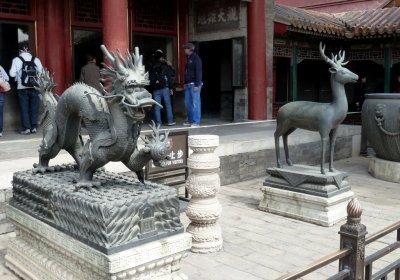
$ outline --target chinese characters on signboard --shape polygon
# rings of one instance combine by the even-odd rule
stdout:
[[[240,21],[240,0],[198,0],[194,2],[195,14],[195,27],[197,32],[214,31],[232,29],[238,29]]]

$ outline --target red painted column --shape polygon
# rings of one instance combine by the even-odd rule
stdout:
[[[117,48],[124,54],[126,49],[129,47],[129,40],[128,17],[128,0],[102,0],[103,29],[103,39],[104,43],[108,50],[115,52]]]
[[[46,15],[45,19],[46,41],[46,52],[45,67],[48,68],[51,73],[54,73],[54,79],[57,85],[55,92],[59,94],[63,92],[66,86],[65,79],[65,54],[64,50],[66,45],[64,34],[64,5],[63,1],[59,1],[47,0],[46,5],[45,13]]]
[[[179,73],[177,82],[181,84],[183,87],[184,79],[184,75],[186,60],[186,56],[182,47],[188,40],[189,35],[188,27],[189,23],[188,16],[189,11],[188,6],[188,1],[186,0],[179,0],[177,1],[178,5],[178,59]]]
[[[266,42],[265,19],[265,0],[254,0],[248,3],[247,10],[248,32],[247,36],[248,62],[248,118],[254,120],[263,120],[267,118],[266,105]]]
[[[45,0],[36,0],[36,11],[37,15],[36,34],[37,41],[36,42],[36,51],[35,55],[40,59],[43,65],[47,65],[46,58],[46,36],[45,17],[46,19],[45,12],[45,7],[46,3]],[[32,45],[31,48],[33,48]]]

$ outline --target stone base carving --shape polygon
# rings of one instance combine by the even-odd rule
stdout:
[[[17,237],[9,243],[6,258],[6,265],[24,279],[40,279],[53,280],[60,279],[89,280],[150,279],[174,279],[179,280],[188,278],[180,272],[180,264],[181,258],[187,255],[187,251],[191,246],[191,235],[187,233],[182,233],[145,244],[113,254],[106,255],[37,219],[9,205],[7,211],[8,218],[14,223],[17,229]]]
[[[397,162],[385,160],[375,157],[371,157],[369,164],[368,172],[375,178],[391,182],[398,183],[400,182],[400,162]]]
[[[75,186],[73,182],[78,180],[80,174],[71,166],[65,166],[56,172],[41,174],[33,174],[30,170],[13,173],[13,197],[9,204],[13,206],[106,254],[111,254],[149,242],[161,239],[184,231],[179,214],[179,201],[175,189],[159,184],[148,182],[144,185],[134,178],[109,172],[97,171],[94,175],[94,180],[102,182],[101,186],[96,188],[75,190]]]
[[[266,170],[270,175],[265,181],[261,190],[264,194],[259,206],[260,210],[316,224],[324,226],[331,226],[346,218],[346,205],[354,195],[348,183],[345,179],[348,175],[346,173],[338,171],[334,172],[327,172],[327,175],[320,174],[319,167],[315,167],[296,165],[285,169],[279,168],[270,168]]]

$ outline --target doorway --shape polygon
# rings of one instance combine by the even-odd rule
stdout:
[[[87,55],[93,55],[96,59],[96,63],[100,68],[103,61],[103,55],[100,46],[103,44],[102,31],[98,30],[82,29],[74,29],[73,32],[73,76],[75,81],[79,81],[81,68],[87,63],[86,59]]]
[[[203,83],[204,83],[201,94],[202,112],[202,118],[211,118],[232,121],[233,119],[234,90],[232,86],[232,40],[228,39],[227,40],[223,40],[200,42],[198,52],[202,60],[203,68]]]
[[[36,56],[35,41],[34,24],[29,22],[21,22],[9,20],[0,20],[0,64],[8,74],[11,67],[11,64],[14,57],[18,56],[19,52],[18,48],[18,44],[22,42],[28,42],[30,47],[31,54]],[[17,85],[13,78],[10,77],[10,82],[12,89],[12,91],[6,95],[3,114],[3,127],[4,131],[17,130],[20,128],[20,114],[16,89]]]

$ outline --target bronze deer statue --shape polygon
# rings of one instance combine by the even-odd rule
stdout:
[[[325,46],[321,42],[319,48],[321,56],[331,67],[329,70],[331,74],[330,80],[333,98],[332,103],[321,103],[305,101],[297,101],[289,103],[280,108],[277,115],[277,126],[274,134],[275,142],[276,159],[278,168],[283,167],[280,160],[279,137],[282,136],[283,140],[286,161],[289,166],[293,165],[289,157],[287,140],[288,136],[298,128],[314,131],[318,131],[321,137],[321,161],[320,166],[321,170],[321,174],[325,174],[324,166],[326,149],[329,137],[330,147],[329,151],[330,155],[329,166],[329,171],[333,173],[333,162],[334,148],[339,124],[345,119],[348,111],[348,104],[345,92],[344,84],[351,82],[355,83],[359,76],[344,67],[348,62],[344,62],[345,56],[345,51],[340,51],[335,57],[332,53],[331,59],[324,54],[325,50]]]

